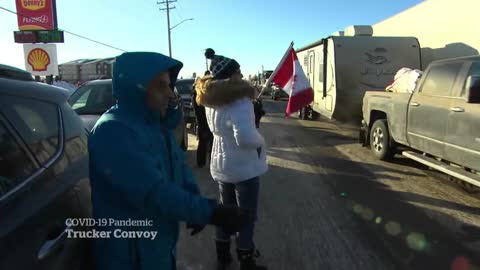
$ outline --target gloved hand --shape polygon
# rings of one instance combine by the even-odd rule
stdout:
[[[204,229],[206,225],[197,224],[193,224],[187,223],[187,229],[190,230],[191,228],[190,235],[193,236],[199,233]]]
[[[219,204],[214,210],[211,220],[211,224],[224,228],[223,229],[226,233],[231,234],[241,231],[252,219],[251,215],[247,209],[241,208],[234,206]]]

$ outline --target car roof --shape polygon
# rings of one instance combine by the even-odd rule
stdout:
[[[62,103],[66,101],[68,97],[64,89],[46,84],[34,81],[15,80],[15,79],[0,78],[0,94],[8,95],[12,95],[27,98],[33,98],[49,102],[53,102],[58,104]]]
[[[24,70],[6,65],[0,64],[0,94],[18,96],[28,98],[33,98],[50,102],[61,103],[66,101],[68,97],[68,92],[64,89],[35,81],[30,73]]]
[[[112,84],[112,79],[100,79],[102,80],[97,80],[89,81],[82,85],[82,86],[85,85],[105,85]]]
[[[19,80],[30,81],[34,81],[33,76],[28,72],[24,70],[10,66],[6,65],[0,64],[0,78],[6,78]]]

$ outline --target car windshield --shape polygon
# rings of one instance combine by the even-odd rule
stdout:
[[[112,94],[112,86],[109,84],[88,84],[83,86],[73,93],[69,100],[69,103],[76,112],[81,115],[90,114],[96,115],[98,114],[102,114],[116,103],[116,101]]]
[[[178,81],[175,86],[177,90],[178,94],[182,95],[191,94],[193,87],[194,80],[186,80],[184,81]]]

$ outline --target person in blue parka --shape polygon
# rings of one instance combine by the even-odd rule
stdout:
[[[95,230],[109,232],[108,237],[93,239],[93,256],[96,269],[102,270],[153,269],[175,269],[175,249],[179,231],[179,221],[184,221],[194,234],[201,231],[206,224],[213,224],[236,232],[241,230],[248,221],[250,215],[246,210],[229,206],[224,206],[201,196],[193,175],[184,160],[183,152],[176,143],[172,132],[180,122],[182,115],[175,105],[175,97],[172,87],[182,66],[181,62],[158,53],[134,52],[123,54],[117,57],[113,73],[113,93],[117,100],[117,104],[102,115],[89,135],[90,176],[94,218],[108,222],[98,222]],[[145,223],[131,222],[127,221],[145,221]]]

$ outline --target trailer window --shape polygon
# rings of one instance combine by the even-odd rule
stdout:
[[[310,55],[309,66],[309,73],[313,72],[314,70],[314,65],[313,67],[314,61],[314,53],[313,51]]]
[[[319,82],[323,82],[324,72],[324,66],[323,55],[321,54],[319,54],[318,60],[319,64],[319,68],[318,75],[319,73],[318,80]]]

